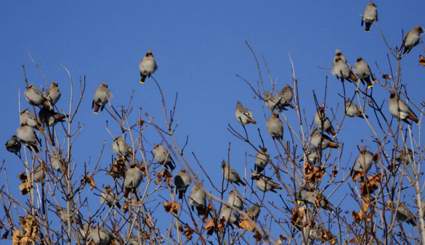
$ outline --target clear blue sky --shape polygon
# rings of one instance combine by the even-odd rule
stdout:
[[[267,60],[272,74],[280,86],[290,80],[289,53],[293,57],[301,87],[302,104],[306,107],[307,115],[312,115],[312,89],[321,89],[318,94],[323,95],[324,79],[329,72],[321,68],[330,68],[335,48],[341,48],[352,64],[359,55],[363,57],[376,69],[373,63],[378,62],[382,69],[387,69],[385,47],[378,31],[382,29],[392,46],[401,42],[401,29],[408,30],[415,25],[425,25],[423,15],[425,1],[377,1],[379,12],[379,20],[370,33],[365,33],[360,26],[360,17],[367,1],[158,1],[126,1],[119,4],[108,1],[7,1],[0,2],[0,54],[1,80],[0,100],[3,105],[1,140],[5,141],[15,130],[18,125],[18,90],[23,91],[24,87],[21,64],[27,65],[30,81],[44,87],[52,80],[58,80],[64,95],[58,105],[64,107],[68,92],[66,77],[61,65],[67,66],[76,80],[81,75],[87,75],[87,93],[81,109],[79,120],[85,124],[80,138],[76,142],[79,153],[75,160],[81,162],[96,158],[103,140],[107,142],[107,153],[102,160],[105,165],[110,161],[110,137],[104,129],[107,114],[93,115],[90,110],[91,98],[96,87],[103,80],[107,81],[113,93],[113,105],[127,103],[130,91],[135,90],[135,104],[156,115],[161,116],[159,96],[153,83],[148,80],[145,86],[138,85],[138,62],[148,48],[152,48],[159,65],[156,76],[169,96],[179,92],[179,102],[177,114],[179,140],[183,143],[185,135],[190,134],[189,151],[195,151],[210,171],[219,176],[218,164],[226,155],[227,142],[232,142],[235,147],[233,153],[234,165],[242,171],[243,152],[253,153],[249,147],[239,142],[226,131],[226,125],[230,122],[235,126],[234,109],[236,100],[240,100],[254,110],[261,123],[264,119],[260,103],[254,100],[249,88],[234,75],[238,73],[251,80],[257,79],[254,61],[244,43],[246,39],[254,46],[258,54]],[[418,102],[423,100],[425,69],[417,64],[417,56],[425,51],[422,43],[403,62],[403,73],[411,97]],[[341,138],[353,140],[346,143],[346,164],[351,166],[350,153],[357,153],[349,149],[364,139],[368,143],[366,126],[358,121],[350,121],[345,124]],[[7,161],[11,179],[23,168],[16,158],[1,147],[0,154]],[[336,79],[331,77],[329,81],[329,94],[334,94],[342,89]],[[37,71],[31,61],[31,55],[42,67],[44,75]],[[330,95],[328,104],[337,105],[336,95]],[[289,111],[288,117],[294,118],[295,114]],[[153,139],[150,144],[160,141]],[[120,133],[116,128],[114,134]]]

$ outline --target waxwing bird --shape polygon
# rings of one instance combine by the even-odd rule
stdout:
[[[239,213],[235,210],[234,210],[230,207],[224,204],[221,209],[219,215],[219,220],[222,221],[227,224],[235,224],[238,222],[239,218]]]
[[[101,112],[104,108],[104,107],[109,101],[112,95],[109,89],[107,84],[103,83],[101,83],[96,90],[93,99],[92,104],[92,108],[95,113]]]
[[[237,209],[242,210],[243,208],[244,202],[242,197],[240,193],[235,189],[234,189],[230,191],[229,194],[227,202],[227,204]]]
[[[121,208],[121,206],[116,195],[113,191],[111,187],[112,186],[106,185],[100,195],[100,203],[102,204],[104,203],[110,207],[116,206],[117,208]]]
[[[130,192],[135,193],[137,198],[137,193],[136,191],[141,182],[143,178],[143,173],[141,169],[135,164],[133,164],[126,170],[125,174],[124,183],[124,197],[127,198]]]
[[[356,181],[360,178],[365,177],[367,173],[371,167],[379,158],[379,154],[374,154],[366,149],[366,147],[360,145],[359,150],[359,155],[358,155],[356,160],[354,163],[350,174],[354,182],[355,181]]]
[[[387,208],[388,208],[393,211],[396,211],[396,218],[400,221],[405,222],[412,225],[412,226],[416,226],[417,222],[417,219],[415,214],[403,203],[402,202],[398,203],[398,205],[390,200],[389,199],[386,203]]]
[[[20,157],[21,144],[19,140],[16,135],[13,135],[6,141],[5,146],[7,150],[8,151]]]
[[[306,160],[307,162],[312,164],[315,165],[315,163],[319,161],[320,156],[319,151],[317,148],[311,147],[307,147],[307,149],[305,151],[304,157],[304,161]]]
[[[142,60],[139,65],[140,75],[140,81],[138,81],[142,84],[144,84],[146,78],[148,78],[155,72],[157,68],[157,64],[155,60],[154,56],[151,49],[149,49]]]
[[[35,86],[31,84],[30,84],[26,86],[26,89],[24,93],[26,99],[31,105],[36,106],[40,108],[45,107],[49,109],[53,109],[52,105],[50,103],[39,89]]]
[[[350,81],[351,82],[355,82],[358,80],[348,64],[346,58],[338,48],[333,59],[333,64],[331,73],[335,76],[342,82],[346,80]]]
[[[65,120],[68,116],[64,114],[56,112],[55,111],[44,108],[43,108],[39,111],[38,115],[41,122],[42,123],[45,125],[49,126],[53,126],[57,123],[60,122],[64,122]]]
[[[366,7],[365,6],[364,12],[362,17],[361,26],[364,26],[365,30],[366,31],[370,31],[370,29],[373,23],[377,21],[378,21],[378,17],[377,8],[376,4],[372,2],[369,2]]]
[[[24,126],[20,126],[16,131],[16,135],[19,141],[25,144],[30,149],[34,152],[37,153],[39,152],[39,146],[40,142],[33,128],[29,126],[25,125]]]
[[[82,218],[80,213],[78,213],[78,210],[69,210],[71,211],[68,215],[66,208],[60,206],[56,206],[55,209],[56,209],[56,213],[63,223],[65,223],[69,220],[70,220],[72,224],[81,224],[81,222]]]
[[[191,178],[190,176],[185,169],[182,169],[174,178],[174,184],[176,189],[176,193],[178,193],[179,200],[180,199],[182,199],[187,190],[187,189],[191,183]]]
[[[49,101],[52,106],[53,106],[57,103],[61,96],[61,92],[59,88],[58,84],[56,81],[52,81],[52,82],[49,87],[45,94],[45,98]]]
[[[221,165],[223,172],[224,178],[231,183],[237,184],[237,185],[241,184],[244,186],[246,185],[244,181],[241,178],[237,171],[230,166],[227,162],[223,160],[221,164]]]
[[[403,42],[401,48],[403,50],[403,54],[408,54],[420,41],[421,35],[423,32],[423,28],[420,26],[416,26],[406,34],[403,40]]]
[[[365,118],[369,118],[368,117],[364,112],[362,108],[353,102],[349,100],[345,100],[345,115],[347,115],[349,117],[356,117],[363,118],[363,115]]]
[[[287,106],[293,108],[292,101],[294,96],[294,92],[292,87],[291,86],[287,84],[282,89],[278,94],[279,101],[279,105],[278,106],[280,110],[285,110]]]
[[[369,88],[372,87],[376,80],[369,66],[365,60],[363,58],[359,57],[354,65],[354,72],[357,77],[362,83],[366,83]]]
[[[392,115],[397,118],[409,124],[410,124],[409,120],[410,121],[417,123],[419,122],[419,120],[417,116],[404,101],[400,99],[395,90],[391,90],[390,94],[389,103],[389,110]]]
[[[261,209],[260,205],[256,203],[255,204],[248,208],[246,212],[248,216],[251,220],[256,221],[258,219]]]
[[[267,151],[267,148],[260,147],[260,148],[256,155],[255,164],[255,171],[257,171],[259,173],[263,171],[268,163],[270,162],[270,156]]]
[[[131,147],[127,144],[122,136],[117,136],[113,141],[112,146],[112,150],[117,154],[120,156],[125,157],[129,157],[127,156],[131,155],[132,151]]]
[[[279,183],[273,181],[272,178],[271,178],[260,173],[254,173],[256,172],[252,173],[252,179],[254,180],[257,187],[257,188],[263,192],[267,192],[269,191],[276,192],[277,189],[282,189],[282,188]]]
[[[322,149],[331,148],[338,148],[339,146],[339,144],[331,139],[330,137],[322,133],[321,132],[320,130],[316,129],[312,132],[310,140],[311,145],[315,148],[318,148],[320,145]]]
[[[164,166],[170,170],[172,170],[175,168],[175,164],[169,152],[163,145],[159,144],[155,144],[153,148],[152,153],[154,157],[154,161]]]
[[[112,244],[112,242],[114,235],[103,227],[102,227],[98,225],[94,227],[90,227],[88,224],[84,224],[82,230],[81,228],[80,233],[86,240],[87,244],[102,245],[107,245]]]
[[[25,109],[21,111],[19,117],[20,125],[26,125],[40,130],[41,129],[41,125],[40,123],[35,116],[34,113],[31,112],[27,109]]]
[[[320,244],[324,244],[327,242],[330,244],[336,244],[336,239],[334,235],[322,225],[316,225],[312,227],[307,227],[309,228],[305,230],[308,231],[308,235],[309,239],[319,241],[322,243]]]
[[[271,92],[267,91],[266,90],[263,94],[263,98],[264,102],[266,105],[271,111],[272,113],[277,107],[278,109],[279,100],[278,96],[274,96]]]
[[[54,150],[49,156],[50,158],[50,162],[52,166],[53,169],[57,171],[61,170],[64,166],[64,160],[61,155],[59,151],[58,150]]]
[[[318,190],[308,190],[304,188],[302,188],[298,194],[298,196],[299,200],[304,202],[309,203],[317,207],[325,209],[331,211],[333,210],[333,206],[331,204],[322,193]]]
[[[319,129],[323,129],[324,131],[333,135],[334,136],[336,136],[336,132],[334,129],[330,120],[325,114],[325,109],[324,105],[319,105],[315,115],[314,121],[316,125]]]
[[[236,119],[244,125],[251,124],[256,124],[256,121],[254,117],[252,112],[247,109],[249,108],[244,107],[240,101],[237,101],[236,106],[235,115]]]
[[[273,139],[277,139],[279,140],[283,139],[283,124],[281,120],[279,118],[279,114],[275,113],[272,113],[271,117],[270,117],[266,123],[266,124],[268,131],[272,137]]]
[[[198,215],[202,215],[201,214],[205,215],[207,210],[207,204],[206,193],[203,188],[202,184],[199,182],[193,186],[193,187],[189,197],[189,204],[191,205],[192,209],[196,208]]]

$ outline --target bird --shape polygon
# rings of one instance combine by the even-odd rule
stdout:
[[[39,130],[42,129],[39,120],[38,121],[34,114],[27,109],[25,109],[21,111],[19,117],[20,125],[22,126],[26,125],[37,129]]]
[[[130,146],[126,143],[123,136],[119,136],[115,138],[114,137],[112,145],[112,149],[118,156],[127,157],[131,154],[132,150]]]
[[[224,179],[225,179],[231,183],[238,185],[242,184],[241,185],[245,186],[246,184],[242,179],[236,170],[231,167],[230,164],[223,160],[221,164],[221,165],[223,172]]]
[[[168,150],[161,144],[155,144],[153,147],[152,153],[154,157],[154,161],[164,166],[170,170],[172,170],[175,168],[175,164]]]
[[[418,61],[420,65],[425,67],[425,56],[421,55],[419,55]]]
[[[25,125],[18,127],[16,131],[16,136],[21,143],[23,143],[30,149],[34,152],[37,153],[39,152],[39,147],[40,141],[37,136],[33,128],[29,126]]]
[[[286,110],[286,107],[290,107],[293,108],[292,101],[294,96],[294,92],[292,87],[288,84],[284,86],[280,92],[279,90],[278,96],[279,100],[278,107],[280,111],[285,110]]]
[[[321,106],[318,106],[314,119],[314,121],[318,129],[322,129],[326,132],[331,134],[334,136],[336,136],[336,132],[334,129],[330,120],[325,114],[325,106],[323,105],[319,105]]]
[[[19,140],[16,135],[13,135],[6,141],[5,146],[7,150],[8,151],[20,157],[21,144]]]
[[[239,213],[227,205],[225,204],[223,205],[222,206],[219,215],[219,221],[228,224],[235,224],[238,222],[239,218]]]
[[[244,125],[251,124],[256,124],[256,121],[254,117],[252,112],[247,108],[243,106],[243,104],[239,101],[237,101],[236,105],[235,116],[238,121]]]
[[[99,225],[97,225],[94,227],[92,227],[88,224],[84,224],[80,229],[80,233],[83,238],[86,239],[87,244],[102,245],[107,245],[112,244],[112,241],[114,237],[114,235],[103,227]]]
[[[148,78],[155,72],[157,68],[157,64],[151,49],[149,49],[146,53],[139,65],[140,75],[140,79],[139,83],[142,84],[144,84],[146,78]]]
[[[338,49],[335,51],[335,55],[333,59],[333,64],[331,73],[338,79],[342,82],[346,80],[350,81],[351,82],[355,82],[358,80],[348,64],[346,58],[341,51],[341,50]]]
[[[124,183],[124,198],[128,198],[130,192],[134,193],[137,198],[137,193],[136,191],[141,182],[143,178],[143,173],[142,171],[137,164],[133,164],[126,170],[125,174]]]
[[[64,166],[64,160],[61,155],[59,151],[58,150],[54,150],[49,154],[50,164],[52,165],[53,169],[57,171],[61,170]]]
[[[46,98],[42,92],[34,85],[30,84],[28,84],[24,93],[24,95],[26,99],[31,105],[36,106],[40,108],[45,107],[49,109],[53,109],[52,105],[51,104]]]
[[[390,92],[389,105],[389,110],[392,115],[397,118],[409,124],[410,124],[410,120],[416,123],[420,122],[417,116],[412,110],[404,101],[400,99],[398,95],[394,89],[393,88]]]
[[[297,201],[301,201],[312,204],[316,207],[322,208],[326,210],[332,211],[333,210],[333,206],[319,190],[310,190],[303,188],[299,191],[298,196],[299,200]]]
[[[393,211],[396,211],[396,218],[400,221],[405,222],[412,225],[412,226],[416,226],[417,224],[417,220],[416,216],[403,202],[399,202],[398,205],[393,202],[394,201],[388,200],[386,203],[386,207]]]
[[[280,140],[283,139],[283,124],[281,120],[279,118],[279,114],[275,113],[272,113],[271,117],[267,120],[266,124],[268,132],[269,132],[272,137],[272,139],[276,139]]]
[[[276,109],[278,108],[278,103],[279,105],[280,99],[277,97],[279,96],[275,96],[269,91],[265,91],[262,96],[265,104],[270,110],[272,112]]]
[[[304,159],[308,162],[314,165],[314,164],[320,160],[319,157],[320,157],[319,150],[317,148],[313,147],[309,146],[311,147],[307,147],[304,153],[305,157]]]
[[[349,117],[356,117],[363,118],[363,115],[366,119],[367,118],[369,117],[364,113],[363,109],[352,101],[348,100],[345,100],[345,115],[347,115]]]
[[[376,80],[367,62],[361,57],[360,57],[356,59],[356,63],[354,65],[354,72],[357,77],[363,84],[366,83],[368,87],[369,88],[373,87],[373,84],[376,83]]]
[[[93,99],[92,104],[92,108],[95,113],[101,112],[104,108],[104,106],[108,103],[111,98],[112,95],[106,83],[101,83],[96,90]]]
[[[422,27],[420,26],[414,26],[404,37],[403,42],[401,46],[401,51],[402,49],[403,54],[407,54],[420,42],[421,34],[424,32]]]
[[[256,221],[258,218],[261,210],[261,206],[257,203],[254,204],[250,207],[248,208],[246,212],[248,216],[251,220]]]
[[[38,114],[38,115],[41,122],[42,123],[45,125],[50,126],[54,126],[56,123],[65,121],[65,120],[68,116],[64,114],[56,112],[52,110],[45,108],[41,108]]]
[[[255,171],[260,172],[261,172],[265,169],[266,165],[270,162],[270,157],[267,151],[267,148],[263,147],[260,147],[259,150],[256,155],[255,162]]]
[[[207,208],[207,204],[206,193],[203,188],[202,183],[198,182],[193,187],[190,194],[189,199],[189,204],[191,205],[192,209],[196,208],[198,215],[202,215],[200,214],[206,215]]]
[[[396,158],[397,161],[405,165],[407,165],[412,162],[413,162],[414,158],[414,154],[412,150],[408,148],[404,148],[400,150],[399,150],[397,155]]]
[[[70,219],[71,224],[81,224],[82,217],[80,213],[75,209],[71,209],[69,213],[68,214],[67,209],[58,205],[56,206],[55,207],[56,213],[63,223],[66,224]]]
[[[102,204],[104,203],[110,207],[116,206],[117,208],[121,208],[121,206],[119,202],[117,197],[113,191],[111,186],[107,185],[106,185],[100,195],[100,203]]]
[[[174,178],[174,184],[176,189],[176,193],[178,193],[179,200],[180,199],[182,199],[187,190],[191,183],[191,178],[190,176],[185,169],[183,169],[179,171],[179,172]]]
[[[273,181],[272,178],[271,178],[260,173],[258,173],[254,172],[253,174],[252,172],[252,179],[254,180],[257,187],[257,188],[263,192],[267,192],[269,191],[276,192],[276,190],[281,189],[283,189],[282,188],[279,183]]]
[[[227,202],[227,204],[237,209],[242,210],[243,210],[244,202],[242,197],[240,193],[235,189],[234,189],[230,191],[229,194]]]
[[[374,154],[371,152],[367,150],[365,146],[360,146],[359,149],[359,154],[357,157],[356,161],[355,161],[351,170],[350,174],[353,180],[353,181],[357,181],[360,178],[366,176],[367,173],[373,164],[378,160],[379,156],[378,154]]]
[[[57,103],[61,96],[61,92],[59,88],[58,84],[56,81],[52,81],[49,87],[44,96],[50,103],[53,106]]]
[[[320,145],[322,149],[331,148],[338,148],[339,146],[339,144],[331,139],[330,137],[325,134],[323,134],[320,130],[316,129],[311,133],[310,143],[314,148],[318,148]]]
[[[373,24],[373,23],[378,21],[378,17],[377,8],[376,4],[372,2],[369,2],[366,6],[364,10],[361,22],[361,26],[364,26],[365,30],[366,31],[368,32]]]

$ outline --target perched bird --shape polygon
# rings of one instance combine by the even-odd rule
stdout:
[[[412,225],[412,226],[416,226],[417,222],[417,220],[416,216],[404,203],[400,202],[399,201],[398,205],[390,200],[389,199],[386,203],[387,208],[388,208],[393,211],[396,211],[396,218],[400,221],[405,222]]]
[[[49,126],[54,126],[56,123],[65,121],[65,118],[67,118],[67,115],[60,113],[45,108],[41,108],[39,112],[39,118],[42,124]]]
[[[128,157],[131,153],[132,151],[131,147],[127,144],[122,136],[117,136],[119,137],[114,138],[112,145],[112,150],[117,154],[120,156],[124,157]]]
[[[191,205],[192,209],[196,208],[198,215],[202,215],[200,214],[206,215],[207,209],[207,203],[206,194],[201,183],[199,182],[193,186],[191,193],[189,197],[189,204]]]
[[[139,65],[140,75],[140,81],[138,81],[142,84],[144,84],[146,78],[148,78],[155,72],[157,68],[157,64],[154,57],[151,49],[149,49],[142,60]]]
[[[52,106],[54,106],[60,98],[61,97],[61,93],[57,82],[53,80],[45,94],[45,98],[49,101]]]
[[[248,216],[251,220],[256,221],[258,219],[261,209],[260,205],[256,203],[255,204],[248,208],[246,212]]]
[[[55,209],[56,209],[56,213],[63,223],[65,224],[70,220],[72,224],[81,224],[82,217],[80,213],[75,209],[71,209],[69,215],[68,214],[67,209],[60,206],[56,206]]]
[[[26,89],[24,93],[25,97],[30,104],[34,106],[41,107],[39,108],[45,107],[49,109],[53,109],[52,105],[50,103],[43,94],[38,88],[31,84],[30,84],[26,86]]]
[[[319,207],[328,210],[333,210],[333,208],[329,201],[326,198],[320,191],[316,190],[308,190],[304,188],[303,189],[302,188],[298,194],[299,201],[303,201],[309,203],[317,207]]]
[[[24,143],[30,149],[34,152],[37,153],[39,152],[39,144],[40,142],[33,128],[29,126],[25,125],[24,126],[20,126],[16,131],[16,136],[20,142]]]
[[[87,244],[102,245],[110,245],[114,237],[114,235],[103,227],[102,227],[98,225],[94,227],[90,227],[88,224],[84,224],[82,229],[81,229],[80,233],[86,240]]]
[[[272,112],[276,109],[278,108],[278,103],[279,105],[280,99],[277,97],[279,96],[274,96],[271,92],[267,91],[266,90],[263,94],[263,99],[266,105]]]
[[[143,173],[141,169],[136,165],[138,164],[133,164],[126,170],[125,174],[124,183],[124,198],[128,198],[129,193],[131,192],[137,195],[136,191],[141,182],[143,178]]]
[[[287,106],[288,107],[293,107],[292,102],[294,96],[294,92],[292,87],[291,86],[287,84],[282,89],[278,94],[279,102],[278,104],[279,110],[285,110]]]
[[[31,112],[27,109],[25,109],[21,111],[19,117],[20,124],[21,126],[26,125],[37,129],[41,129],[41,125],[40,123],[35,116],[34,113]]]
[[[347,80],[351,82],[355,82],[358,80],[348,64],[346,58],[338,48],[335,53],[335,55],[333,59],[332,74],[338,78],[336,79],[338,79],[343,82],[343,81]]]
[[[152,153],[154,157],[154,161],[164,166],[170,170],[172,170],[175,168],[175,164],[169,152],[163,145],[159,144],[155,144],[153,148]]]
[[[334,235],[322,225],[316,225],[312,227],[307,227],[309,228],[305,230],[308,231],[308,235],[309,239],[319,241],[323,244],[326,242],[329,242],[329,244],[336,244],[336,239]]]
[[[421,35],[423,32],[423,28],[420,26],[416,26],[406,34],[403,40],[403,42],[401,48],[403,52],[403,54],[408,54],[420,41]]]
[[[98,112],[103,110],[105,105],[108,103],[112,95],[109,89],[107,84],[103,83],[101,83],[98,87],[95,92],[92,103],[92,108],[95,113],[99,113]]]
[[[13,135],[6,141],[5,146],[7,150],[8,151],[20,157],[21,144],[19,140],[16,135]]]
[[[61,155],[59,151],[58,150],[54,150],[49,156],[50,158],[50,162],[54,170],[58,171],[61,170],[64,166],[64,160]]]
[[[244,107],[240,101],[237,101],[236,106],[235,115],[236,119],[244,125],[251,124],[256,124],[256,121],[254,117],[252,112],[247,109],[249,108]]]
[[[368,117],[364,112],[362,108],[353,102],[349,100],[345,100],[345,115],[347,115],[349,117],[356,117],[363,118],[363,115],[365,118],[369,118]]]
[[[364,26],[365,30],[365,31],[369,31],[371,27],[374,22],[378,21],[378,16],[376,4],[372,2],[369,2],[366,7],[365,6],[364,12],[362,17],[361,26]]]
[[[404,101],[400,99],[395,90],[391,90],[390,94],[389,103],[389,110],[392,115],[397,118],[409,124],[410,124],[409,120],[418,123],[419,121],[418,117]]]
[[[240,193],[235,189],[234,189],[230,191],[229,194],[227,202],[227,204],[237,209],[242,210],[244,205],[244,202],[242,197]]]
[[[263,171],[266,166],[270,161],[270,157],[267,151],[267,148],[260,147],[259,150],[256,155],[255,164],[255,171],[259,172],[258,173]]]
[[[244,186],[246,185],[244,181],[241,178],[237,171],[230,166],[224,159],[221,164],[221,165],[223,172],[224,178],[231,183],[237,184],[237,185],[241,184]]]
[[[100,195],[100,201],[102,205],[103,203],[107,204],[109,208],[110,207],[116,206],[117,208],[121,208],[121,206],[116,195],[113,191],[111,187],[112,186],[106,185]]]
[[[174,184],[176,189],[176,193],[178,193],[179,199],[182,199],[187,190],[187,189],[191,183],[191,178],[190,176],[185,169],[182,169],[174,178]]]
[[[238,222],[239,218],[239,213],[227,205],[223,204],[225,205],[222,205],[219,215],[219,220],[225,222],[223,223],[231,224],[235,224]]]
[[[376,80],[368,64],[363,58],[359,57],[354,65],[354,72],[357,77],[363,84],[366,83],[369,88],[373,87],[373,85],[376,81]]]
[[[330,137],[322,133],[320,130],[316,129],[312,132],[310,140],[311,145],[315,148],[318,148],[320,145],[322,149],[331,148],[338,148],[339,146],[339,144],[331,139]]]
[[[47,165],[43,162],[40,163],[40,164],[35,167],[34,166],[33,173],[33,178],[35,182],[43,182],[45,178],[47,169],[46,166]]]
[[[252,179],[255,180],[255,181],[257,188],[263,192],[272,191],[272,192],[276,192],[277,189],[282,189],[282,188],[279,183],[273,181],[272,178],[271,178],[260,173],[254,173],[256,172],[252,173]]]
[[[320,105],[317,110],[315,116],[314,120],[315,124],[318,128],[318,129],[322,129],[326,132],[331,134],[334,136],[336,136],[336,132],[334,129],[330,120],[325,114],[325,109],[324,105]]]
[[[281,120],[279,118],[279,114],[275,113],[272,113],[271,117],[267,120],[266,124],[268,131],[269,132],[273,139],[277,139],[279,140],[283,139],[283,124]]]
[[[407,165],[412,162],[413,162],[414,158],[414,154],[412,150],[408,148],[404,148],[400,150],[399,150],[397,155],[396,158],[397,161],[405,165]]]
[[[366,176],[367,173],[373,164],[379,159],[379,155],[378,154],[374,154],[366,149],[366,147],[360,145],[359,150],[359,154],[351,170],[350,174],[353,180],[353,181],[357,181],[360,178]]]
[[[307,147],[304,153],[304,160],[305,160],[310,163],[314,165],[314,164],[320,160],[319,158],[320,158],[319,150],[317,148],[313,147]]]

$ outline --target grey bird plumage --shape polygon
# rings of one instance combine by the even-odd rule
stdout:
[[[40,142],[33,128],[29,126],[25,125],[24,126],[20,126],[16,131],[16,135],[19,141],[25,144],[29,148],[36,153],[40,152],[39,151],[39,146]]]
[[[124,184],[124,196],[127,198],[130,192],[131,192],[137,195],[137,191],[136,191],[141,182],[143,178],[143,173],[139,166],[135,164],[133,164],[127,169],[125,173]]]
[[[371,152],[367,150],[365,146],[360,146],[359,149],[359,155],[358,155],[356,160],[353,165],[350,175],[352,176],[353,181],[357,181],[360,177],[365,176],[374,163],[378,160],[378,155]]]
[[[155,59],[151,49],[149,49],[142,60],[139,65],[140,74],[140,78],[139,83],[144,84],[144,83],[147,77],[148,78],[156,71],[157,67],[158,67]]]
[[[152,153],[154,157],[154,161],[164,166],[170,170],[172,170],[175,168],[175,164],[168,150],[161,144],[157,144],[153,146],[153,148]]]
[[[221,164],[222,169],[224,178],[231,183],[233,183],[237,185],[242,184],[244,187],[246,184],[242,179],[237,171],[230,166],[230,164],[223,160]]]
[[[270,161],[270,156],[267,151],[267,148],[260,147],[260,148],[256,155],[255,162],[255,171],[260,172],[262,172]]]
[[[112,96],[112,95],[107,84],[105,83],[101,83],[96,90],[93,99],[92,104],[92,108],[95,113],[101,112],[104,108],[104,106],[108,103]]]
[[[318,148],[321,147],[322,149],[331,148],[338,148],[339,146],[339,144],[331,139],[330,137],[322,133],[320,130],[316,129],[311,133],[310,143],[314,148]]]
[[[346,100],[345,103],[345,115],[347,115],[349,117],[356,117],[363,118],[363,114],[365,118],[369,118],[368,117],[364,112],[362,108],[353,102],[349,100]]]
[[[38,114],[40,120],[43,125],[52,126],[54,126],[56,123],[65,121],[65,120],[67,117],[67,115],[50,110],[46,108],[41,108]]]
[[[374,22],[378,21],[378,16],[377,7],[375,3],[371,2],[369,2],[366,6],[363,13],[361,24],[365,29],[365,31],[370,31],[370,29]]]
[[[189,197],[189,204],[191,205],[192,209],[196,208],[198,215],[206,215],[207,207],[207,197],[202,185],[199,181],[193,187]]]
[[[325,108],[323,105],[319,105],[315,115],[314,120],[315,124],[318,129],[322,129],[322,127],[324,131],[333,135],[334,136],[336,136],[336,132],[332,124],[332,123],[325,113]]]
[[[123,136],[119,136],[115,138],[114,139],[112,143],[112,150],[118,155],[123,157],[127,157],[131,154],[132,150],[130,146],[125,141]]]
[[[403,40],[402,46],[401,47],[403,54],[408,54],[420,41],[422,33],[424,32],[422,27],[420,26],[415,26],[406,34]]]
[[[227,204],[237,209],[242,210],[244,206],[244,203],[243,198],[239,192],[235,189],[234,189],[230,191],[229,194],[227,202]]]
[[[25,109],[21,111],[19,117],[20,125],[25,125],[38,129],[42,128],[40,123],[35,116],[34,113],[31,112],[27,109]]]
[[[20,157],[21,144],[19,140],[16,135],[13,135],[6,141],[5,146],[7,150],[8,151]]]
[[[268,119],[266,123],[267,129],[269,133],[272,137],[273,139],[277,139],[279,140],[283,139],[283,124],[281,120],[279,118],[279,114],[275,113],[272,113],[271,117]]]
[[[112,187],[108,185],[106,185],[100,195],[100,203],[105,203],[108,207],[112,207],[116,206],[117,208],[121,208],[121,206],[118,200],[118,198],[116,194],[113,191]]]
[[[335,55],[333,59],[333,63],[331,73],[338,79],[343,82],[343,81],[347,80],[351,82],[357,82],[357,78],[349,66],[346,58],[341,51],[341,50],[337,49],[335,52]]]
[[[276,182],[272,180],[273,179],[260,173],[254,173],[256,172],[252,173],[252,179],[254,180],[257,187],[257,188],[263,192],[267,192],[269,191],[276,192],[276,190],[281,189],[283,189],[282,188],[279,183]]]
[[[368,64],[363,58],[359,57],[354,65],[354,72],[357,77],[362,83],[366,83],[369,88],[372,87],[375,82],[376,84],[376,80]]]
[[[179,171],[179,172],[174,178],[174,183],[176,190],[176,191],[178,194],[179,199],[182,199],[187,190],[191,183],[191,178],[190,176],[185,169],[183,169]]]
[[[417,116],[413,111],[404,101],[400,99],[396,91],[395,90],[391,90],[390,94],[389,103],[389,110],[392,115],[397,118],[409,124],[410,124],[410,120],[416,123],[420,122]]]
[[[59,88],[58,84],[56,81],[52,81],[52,82],[49,87],[45,94],[46,99],[49,101],[52,106],[53,106],[57,103],[61,96],[61,92]]]
[[[50,102],[49,102],[41,91],[34,85],[30,84],[26,86],[26,91],[25,89],[24,95],[26,99],[31,105],[36,106],[40,108],[45,107],[50,110],[54,108],[53,107]]]
[[[247,108],[243,106],[243,104],[239,101],[237,101],[236,106],[235,112],[235,116],[238,122],[242,123],[243,125],[252,124],[256,124],[256,121],[254,117],[252,112]]]

